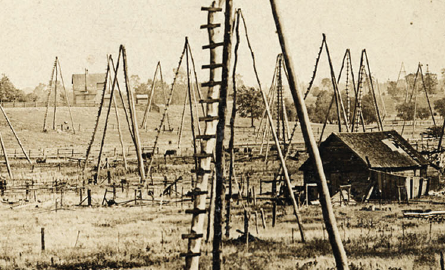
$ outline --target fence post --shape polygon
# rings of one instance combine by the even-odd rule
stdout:
[[[44,238],[45,234],[45,230],[42,226],[41,231],[41,250],[44,251],[45,249],[45,236]]]
[[[88,200],[87,198],[88,202],[88,206],[91,206],[91,189],[88,189],[87,192]]]

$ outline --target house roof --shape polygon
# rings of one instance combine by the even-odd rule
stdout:
[[[87,84],[87,90],[96,90],[97,83],[104,83],[106,74],[104,73],[90,73],[86,74],[73,74],[72,77],[73,90],[76,91],[85,91],[85,81]]]
[[[334,141],[339,141],[347,146],[354,154],[371,168],[376,169],[393,169],[410,168],[428,165],[430,163],[418,152],[401,136],[394,130],[390,130],[392,131],[357,133],[333,133],[320,145],[320,149],[325,148],[329,148],[330,143]],[[307,167],[309,159],[302,167],[303,171]]]

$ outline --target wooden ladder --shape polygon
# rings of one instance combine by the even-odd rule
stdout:
[[[216,63],[217,55],[223,53],[215,51],[218,49],[222,51],[222,47],[224,46],[224,42],[215,42],[214,37],[214,31],[222,25],[219,23],[215,23],[214,18],[217,13],[222,12],[222,8],[216,7],[214,1],[211,7],[202,7],[201,10],[208,12],[208,18],[207,23],[199,28],[208,30],[209,36],[209,44],[202,47],[205,50],[210,50],[210,64],[201,67],[209,70],[209,81],[201,84],[201,87],[208,87],[208,91],[207,98],[200,100],[200,103],[206,106],[206,112],[204,117],[200,117],[198,120],[205,123],[204,134],[195,136],[196,140],[200,140],[200,150],[193,156],[199,161],[195,163],[195,168],[192,172],[196,173],[196,184],[191,193],[189,193],[193,200],[193,209],[186,210],[186,213],[192,214],[192,221],[190,233],[182,235],[182,239],[188,239],[188,249],[186,253],[181,253],[181,256],[186,258],[186,264],[185,269],[198,269],[201,244],[203,236],[203,230],[206,211],[206,200],[208,187],[208,181],[212,174],[211,163],[214,159],[214,155],[216,140],[216,128],[218,121],[218,110],[221,81],[215,80],[217,72],[223,69],[223,64]]]

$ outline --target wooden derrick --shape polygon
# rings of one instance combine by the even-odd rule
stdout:
[[[54,82],[54,100],[53,117],[53,121],[52,125],[54,130],[56,130],[56,123],[57,101],[57,85],[59,73],[60,73],[60,76],[64,93],[65,98],[69,111],[71,123],[73,134],[75,134],[74,122],[72,117],[71,108],[68,97],[63,78],[60,62],[57,56],[56,57],[54,63],[50,81],[49,83],[48,92],[46,103],[46,109],[44,117],[43,132],[47,131],[47,127],[46,127],[49,108],[50,101],[50,97],[53,91],[52,92],[53,80]]]
[[[97,164],[97,172],[96,177],[99,177],[101,165],[101,160],[108,124],[109,115],[111,110],[112,102],[114,106],[118,123],[118,130],[122,148],[123,148],[123,153],[124,163],[126,167],[125,153],[117,110],[116,101],[114,95],[116,86],[121,99],[125,113],[129,130],[136,150],[138,169],[141,181],[141,182],[145,180],[145,172],[142,157],[142,152],[135,112],[135,106],[131,89],[128,79],[128,75],[125,48],[122,44],[119,49],[118,59],[115,66],[111,55],[107,60],[107,69],[103,91],[95,126],[93,131],[92,138],[87,148],[85,163],[83,170],[85,170],[88,164],[88,160],[98,127],[100,117],[102,113],[102,108],[104,104],[105,96],[105,92],[109,83],[108,79],[111,73],[111,67],[114,72],[114,76],[110,93],[110,98],[107,110],[105,122],[99,153]],[[118,70],[121,56],[122,56],[124,77],[125,81],[125,88],[128,99],[128,104],[129,112],[127,113],[124,100],[121,93],[118,81]]]
[[[244,18],[241,12],[241,16],[243,19],[243,23],[246,36],[247,43],[251,54],[253,67],[256,78],[265,107],[266,113],[268,120],[270,128],[277,150],[278,156],[280,160],[282,167],[285,180],[287,186],[294,210],[294,214],[297,222],[299,226],[302,242],[305,242],[305,239],[303,227],[300,222],[300,218],[298,212],[298,208],[293,191],[292,185],[290,181],[289,173],[285,164],[285,158],[281,150],[279,141],[273,122],[272,116],[269,105],[266,95],[262,89],[258,74],[257,72],[255,59],[254,55],[247,32],[247,27]]]
[[[153,147],[153,152],[150,158],[148,165],[147,171],[147,175],[151,175],[151,169],[153,164],[154,158],[154,151],[156,150],[160,136],[160,134],[164,125],[165,120],[169,118],[167,112],[170,105],[172,101],[174,88],[184,56],[187,49],[187,39],[180,57],[177,69],[176,69],[174,78],[172,83],[171,86],[170,92],[166,102],[165,105],[164,111],[161,118],[160,124],[158,128]],[[152,179],[152,183],[153,185],[153,181]]]

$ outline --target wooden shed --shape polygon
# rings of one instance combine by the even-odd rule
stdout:
[[[400,135],[395,131],[359,133],[332,133],[319,147],[325,173],[331,194],[337,193],[342,185],[351,185],[351,194],[355,199],[360,201],[371,195],[383,199],[397,199],[401,196],[411,198],[426,194],[428,190],[428,181],[427,170],[429,162],[419,153]],[[318,182],[310,157],[299,169],[304,172],[304,180],[305,184]]]

